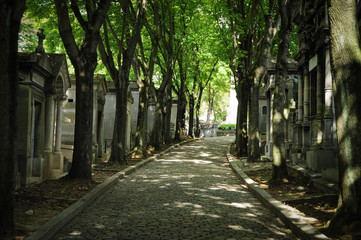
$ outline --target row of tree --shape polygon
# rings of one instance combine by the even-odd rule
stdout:
[[[116,93],[116,113],[110,161],[126,162],[125,150],[126,128],[126,109],[128,98],[128,89],[130,78],[135,79],[140,87],[140,99],[135,150],[141,154],[149,143],[157,149],[161,144],[170,142],[170,124],[172,101],[173,96],[177,96],[179,100],[176,130],[176,139],[180,140],[184,136],[186,107],[189,106],[189,135],[193,136],[194,111],[198,126],[203,92],[207,88],[207,97],[212,104],[218,92],[227,91],[229,74],[220,59],[221,49],[215,49],[210,46],[218,42],[217,37],[207,38],[208,33],[211,37],[217,29],[203,22],[215,22],[211,15],[202,13],[210,12],[211,1],[199,2],[192,0],[177,2],[170,0],[127,0],[115,2],[108,0],[90,1],[62,0],[48,1],[28,0],[26,4],[26,8],[20,36],[20,48],[24,50],[34,49],[34,39],[31,28],[44,28],[47,36],[45,47],[48,52],[67,52],[76,80],[76,106],[74,148],[72,167],[69,173],[69,177],[91,179],[92,147],[92,139],[90,134],[92,130],[93,77],[95,72],[102,72],[112,79]],[[18,33],[25,6],[25,1],[1,1],[1,8],[4,19],[1,26],[5,35],[1,37],[2,45],[7,51],[3,56],[2,80],[4,86],[2,94],[5,117],[0,123],[9,130],[2,135],[5,144],[0,151],[4,154],[1,159],[1,237],[12,231],[14,226],[13,215],[13,196],[17,158],[16,141],[17,124],[16,111],[18,81],[17,72]],[[153,130],[148,143],[146,123],[150,96],[155,100],[156,111]]]
[[[198,129],[204,90],[206,89],[206,98],[211,103],[209,113],[218,105],[212,100],[229,89],[230,80],[229,72],[221,58],[221,47],[215,35],[218,29],[211,24],[216,22],[211,13],[212,3],[208,1],[199,2],[192,0],[177,2],[166,0],[140,1],[123,1],[119,2],[101,1],[94,5],[88,2],[67,1],[55,1],[55,5],[50,1],[27,1],[27,9],[20,34],[22,50],[34,50],[34,36],[28,33],[31,28],[44,28],[47,35],[45,46],[48,51],[58,51],[67,53],[72,64],[76,78],[77,98],[75,128],[74,154],[72,168],[69,173],[70,177],[91,178],[91,138],[88,133],[91,129],[92,99],[91,92],[94,72],[106,74],[113,81],[116,94],[116,113],[110,161],[125,164],[126,110],[130,79],[135,79],[139,87],[140,96],[135,145],[136,153],[142,155],[149,144],[158,149],[161,144],[170,142],[170,125],[172,100],[175,96],[178,100],[177,121],[175,139],[179,140],[184,137],[186,113],[189,118],[189,136],[194,136],[194,129]],[[150,99],[156,103],[155,118],[153,130],[149,138],[147,130],[147,111]],[[61,36],[62,43],[54,44]],[[188,105],[189,111],[185,113]]]
[[[233,0],[227,0],[228,7],[219,10],[223,16],[229,16],[229,20],[225,23],[231,31],[233,46],[233,51],[230,58],[230,67],[236,82],[238,104],[236,143],[239,156],[247,156],[249,161],[255,161],[260,157],[258,129],[258,91],[262,80],[266,72],[266,64],[274,53],[277,57],[272,122],[273,133],[273,180],[277,181],[288,177],[284,141],[285,102],[285,87],[288,57],[294,52],[293,46],[294,42],[292,33],[294,16],[299,6],[312,3],[308,1],[273,0],[265,1],[258,0],[253,2]],[[327,11],[330,27],[331,61],[336,114],[338,143],[338,157],[340,182],[339,201],[337,211],[329,223],[329,231],[350,232],[358,231],[361,224],[361,150],[360,146],[361,122],[361,97],[357,93],[361,88],[359,77],[361,73],[361,57],[359,25],[357,14],[361,4],[353,0],[327,0]],[[278,52],[272,51],[274,46]],[[247,133],[247,118],[249,122]],[[230,13],[226,15],[225,11]]]
[[[136,150],[142,153],[148,143],[146,129],[147,109],[151,95],[156,104],[155,122],[150,144],[158,148],[161,143],[170,141],[170,111],[173,95],[178,97],[176,138],[181,139],[185,126],[186,106],[189,110],[189,135],[193,136],[193,121],[198,129],[202,92],[207,89],[208,101],[212,102],[217,91],[221,91],[226,84],[219,79],[227,73],[219,71],[221,65],[228,64],[234,78],[238,102],[236,139],[237,151],[240,156],[248,156],[249,161],[256,161],[260,156],[258,122],[258,90],[266,71],[266,63],[273,54],[277,53],[274,119],[274,179],[280,179],[286,175],[283,131],[284,87],[292,26],[293,17],[298,1],[280,0],[235,0],[219,1],[126,0],[114,2],[110,0],[89,1],[63,0],[48,1],[28,0],[26,16],[48,31],[48,43],[50,50],[65,50],[72,64],[76,78],[77,97],[73,164],[69,176],[91,179],[92,140],[89,134],[92,130],[92,93],[94,71],[105,71],[113,81],[116,91],[116,115],[112,146],[111,161],[125,162],[125,150],[126,108],[130,75],[135,78],[140,88],[140,103],[136,143]],[[338,224],[345,215],[360,220],[361,193],[360,164],[361,149],[359,141],[361,112],[360,99],[356,92],[360,87],[356,77],[361,68],[358,30],[356,26],[356,1],[329,0],[329,11],[331,27],[333,73],[335,81],[334,87],[336,100],[347,100],[348,106],[336,105],[340,154],[342,190],[340,194],[340,208],[333,223]],[[16,144],[17,120],[16,111],[18,78],[17,71],[18,32],[25,5],[25,0],[2,0],[0,4],[1,59],[0,76],[1,83],[0,94],[2,117],[0,121],[1,127],[0,178],[0,236],[4,236],[13,230],[13,194],[17,155]],[[60,34],[63,44],[55,41]],[[250,122],[247,133],[247,114]],[[350,53],[345,57],[344,52]]]

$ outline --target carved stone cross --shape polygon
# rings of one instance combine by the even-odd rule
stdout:
[[[45,38],[44,31],[44,29],[40,29],[37,31],[38,41],[38,45],[36,49],[36,52],[39,53],[44,53],[43,42]]]

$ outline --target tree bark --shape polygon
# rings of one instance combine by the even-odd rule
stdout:
[[[163,119],[163,127],[164,143],[171,143],[170,128],[171,117],[172,99],[172,80],[174,68],[174,63],[175,59],[174,52],[174,35],[175,31],[174,26],[174,11],[173,2],[169,0],[166,0],[162,5],[163,18],[160,25],[161,31],[161,40],[164,47],[163,56],[166,65],[166,69],[164,78],[165,84],[164,88],[160,91],[158,91],[158,94],[164,93],[165,94],[162,99],[166,108]],[[169,24],[169,26],[166,26],[166,20]],[[160,96],[158,96],[158,100],[161,100]]]
[[[337,126],[338,144],[339,149],[338,154],[340,187],[339,198],[339,204],[336,213],[330,222],[329,229],[332,231],[337,230],[349,233],[355,231],[359,231],[361,220],[361,152],[361,140],[360,136],[361,132],[361,96],[360,98],[361,82],[359,78],[361,74],[361,53],[359,37],[358,22],[356,14],[356,1],[350,0],[330,0],[329,14],[331,38],[331,51],[333,71],[333,91],[335,102]]]
[[[193,93],[192,92],[189,96],[189,114],[188,135],[189,137],[193,137],[193,133],[194,119],[194,106],[195,102]]]
[[[247,113],[249,98],[249,93],[250,89],[249,82],[247,81],[240,81],[238,87],[237,96],[238,102],[237,115],[236,140],[236,144],[237,154],[239,157],[243,157],[247,156],[248,153],[247,146],[248,139],[247,134]]]
[[[102,42],[98,47],[102,60],[110,74],[113,80],[116,92],[116,110],[114,128],[113,134],[111,155],[109,161],[112,162],[118,162],[121,164],[126,164],[126,151],[127,117],[128,90],[129,84],[129,76],[131,65],[133,60],[136,47],[140,39],[140,33],[144,22],[147,5],[147,0],[137,0],[137,12],[133,14],[136,15],[134,22],[128,21],[130,14],[130,3],[126,1],[122,3],[123,19],[122,27],[121,38],[118,37],[109,20],[107,22],[110,30],[117,43],[118,51],[117,58],[118,56],[118,69],[116,68],[115,63],[110,45],[106,26],[104,26],[104,38],[105,46]]]
[[[184,72],[183,65],[183,59],[181,55],[178,61],[179,68],[180,74],[180,87],[177,92],[178,94],[177,118],[176,125],[175,140],[181,141],[185,134],[185,116],[187,101],[185,93],[186,89],[186,73]]]
[[[259,144],[260,140],[259,135],[259,78],[254,76],[250,90],[249,114],[249,137],[248,152],[248,156],[247,161],[250,162],[254,162],[260,159],[260,149]]]
[[[164,121],[164,139],[166,144],[170,143],[171,141],[171,128],[170,130],[171,124],[172,104],[172,84],[173,68],[173,64],[172,62],[168,73],[168,80],[167,86],[165,92],[165,103],[166,109]]]
[[[148,113],[150,90],[150,86],[152,81],[154,70],[155,60],[158,52],[159,38],[159,10],[158,1],[154,0],[152,5],[153,9],[154,20],[152,28],[146,19],[146,26],[149,33],[152,44],[152,48],[151,53],[147,64],[146,59],[144,52],[142,40],[140,40],[138,45],[140,50],[141,60],[138,64],[138,59],[133,60],[133,67],[139,88],[139,102],[137,128],[136,135],[134,151],[142,156],[145,154],[146,148],[149,143],[148,134],[148,127],[147,123],[148,119]],[[142,81],[140,73],[140,67],[143,71],[144,78]]]
[[[272,20],[272,15],[265,15],[265,20],[266,24],[265,29],[264,36],[261,47],[259,57],[257,60],[255,69],[251,75],[251,90],[250,94],[249,115],[249,142],[248,147],[249,149],[247,161],[252,162],[256,161],[260,159],[260,149],[259,145],[260,141],[259,132],[259,89],[261,81],[264,77],[266,73],[266,65],[270,57],[270,52],[272,41],[274,37],[277,30],[277,24],[274,24]],[[275,8],[275,0],[270,2],[270,13],[273,13],[273,9]]]
[[[131,63],[127,60],[123,59],[122,67],[124,71],[119,71],[119,75],[115,85],[116,95],[116,110],[114,128],[113,134],[111,155],[109,161],[112,162],[118,162],[121,164],[126,164],[126,148],[125,143],[126,145],[127,113],[128,94],[129,78],[129,72]]]
[[[161,145],[163,139],[161,138],[164,136],[163,131],[163,126],[164,118],[163,120],[164,112],[163,113],[164,106],[164,102],[162,98],[163,98],[164,90],[162,92],[162,88],[158,90],[156,90],[153,85],[153,90],[155,97],[156,106],[155,117],[152,134],[151,137],[151,144],[155,149],[159,149]]]
[[[195,132],[195,137],[197,137],[197,139],[200,135],[200,130],[199,132],[200,126],[200,111],[202,96],[202,94],[200,93],[198,99],[195,109],[195,117],[196,115],[195,127],[196,131]],[[203,91],[203,89],[200,89],[200,92],[204,92]]]
[[[250,11],[246,13],[245,1],[232,1],[228,0],[228,6],[231,16],[237,15],[241,17],[230,17],[230,25],[232,33],[233,51],[230,63],[230,67],[233,73],[235,80],[236,90],[238,102],[236,134],[236,148],[238,156],[248,156],[247,145],[248,140],[247,135],[247,120],[248,118],[247,113],[249,101],[250,87],[249,76],[253,63],[252,63],[254,54],[253,47],[253,41],[255,36],[254,32],[255,28],[255,22],[251,22],[245,33],[240,33],[238,29],[242,28],[242,23],[248,19],[254,19],[257,12],[259,1],[254,1],[251,6]],[[242,51],[247,53],[246,55],[240,54]],[[246,15],[250,13],[250,17]]]
[[[18,36],[21,20],[25,7],[25,0],[16,0],[14,1],[2,1],[0,4],[0,31],[2,36],[0,38],[0,47],[1,51],[0,58],[0,111],[2,115],[0,119],[0,127],[1,131],[0,138],[1,142],[0,149],[0,240],[14,232],[14,194],[16,179],[16,166],[18,154],[17,148],[18,118],[17,113],[18,73]]]
[[[96,11],[87,11],[87,21],[84,20],[77,5],[77,1],[71,1],[71,7],[84,32],[84,39],[79,48],[75,41],[72,28],[70,23],[67,0],[55,0],[56,9],[57,11],[59,32],[69,57],[75,69],[76,83],[76,115],[75,124],[74,147],[72,167],[68,174],[72,178],[80,178],[91,179],[92,147],[92,136],[93,110],[93,78],[95,69],[97,65],[97,47],[99,30],[104,20],[106,13],[110,6],[110,0],[101,0]]]
[[[136,133],[135,143],[134,150],[138,158],[139,157],[144,157],[145,149],[147,145],[147,132],[148,134],[147,127],[148,114],[149,98],[149,84],[147,80],[149,76],[148,75],[146,69],[144,72],[145,78],[146,78],[143,82],[141,78],[139,66],[136,58],[133,62],[133,68],[139,89],[139,96],[138,113]]]
[[[273,131],[272,135],[273,139],[273,169],[272,180],[279,181],[288,177],[287,167],[286,163],[285,140],[284,116],[285,100],[286,95],[285,90],[287,74],[288,53],[289,49],[290,33],[292,29],[292,23],[297,1],[279,0],[279,9],[281,17],[281,26],[279,34],[279,44],[277,56],[276,71],[273,107],[273,119],[272,123]]]

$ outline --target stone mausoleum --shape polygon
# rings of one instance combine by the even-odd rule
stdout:
[[[296,59],[301,77],[298,85],[297,116],[294,127],[294,143],[292,148],[291,157],[292,161],[308,168],[321,174],[323,178],[335,181],[338,181],[337,158],[337,141],[335,111],[334,100],[332,92],[332,77],[331,72],[329,30],[328,7],[327,1],[316,0],[316,1],[303,0],[299,2],[299,7],[295,21],[298,26],[299,44],[299,50]]]
[[[116,102],[116,96],[114,84],[111,80],[107,82],[108,87],[108,91],[105,97],[106,101],[104,107],[104,147],[107,147],[103,150],[108,153],[111,149],[111,144],[113,137],[114,124],[115,120]],[[134,101],[133,93],[128,92],[127,113],[127,125],[126,146],[126,150],[129,151],[131,147],[131,139],[133,135],[131,128],[132,119],[131,112],[135,106],[133,105]]]
[[[24,186],[31,183],[40,182],[45,179],[55,177],[63,173],[63,155],[61,151],[62,106],[67,97],[66,92],[70,86],[70,82],[65,54],[53,54],[45,53],[43,47],[43,41],[45,37],[40,29],[38,33],[39,40],[39,44],[35,52],[29,53],[19,53],[19,102],[18,106],[19,126],[19,141],[18,170],[17,185]]]
[[[293,126],[296,113],[297,86],[299,80],[299,74],[297,70],[297,62],[290,58],[287,65],[288,69],[288,73],[286,81],[285,92],[285,118],[284,122],[285,136],[285,147],[288,159],[291,150],[293,138]],[[260,103],[260,115],[266,115],[266,134],[265,151],[265,155],[272,158],[273,138],[272,136],[273,132],[272,123],[274,91],[275,84],[276,66],[276,60],[274,59],[267,64],[267,73],[264,82],[265,85],[260,92],[260,96],[265,95],[266,97],[266,106],[262,106]]]
[[[97,161],[97,160],[102,158],[104,150],[104,142],[105,144],[104,135],[104,116],[105,96],[108,92],[108,87],[106,79],[104,75],[94,75],[93,86],[93,120],[92,141],[93,161]],[[67,101],[64,102],[63,109],[62,126],[63,124],[62,133],[62,148],[64,155],[70,163],[72,160],[73,146],[74,142],[75,124],[76,98],[76,91],[75,76],[71,76],[71,88],[68,89],[66,93],[68,97]]]

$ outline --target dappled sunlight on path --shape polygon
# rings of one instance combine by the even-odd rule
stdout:
[[[175,149],[164,155],[158,160],[137,171],[124,179],[97,200],[78,216],[57,235],[55,239],[195,239],[295,239],[294,235],[288,230],[256,200],[240,182],[229,168],[225,157],[228,144],[232,142],[233,138],[223,137],[221,138],[212,138],[191,143]]]

